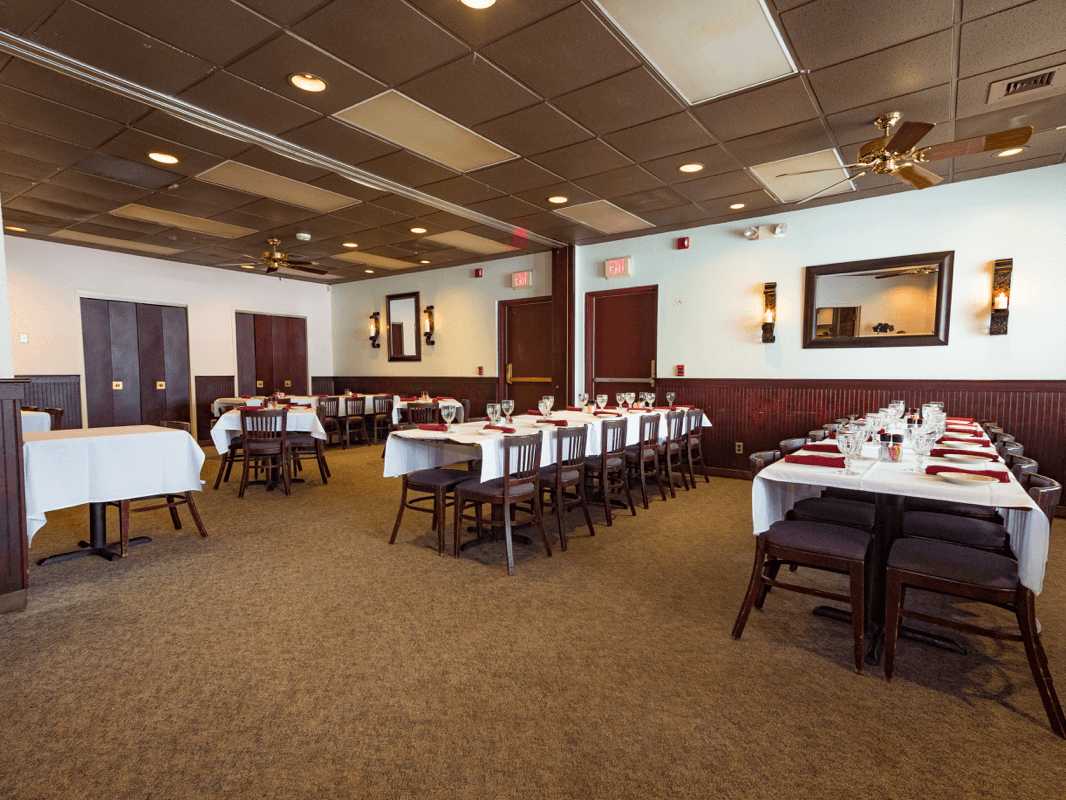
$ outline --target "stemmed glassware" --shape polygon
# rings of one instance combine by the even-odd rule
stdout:
[[[675,392],[666,392],[666,399],[667,405],[672,407],[674,404],[675,396]]]
[[[486,406],[486,412],[492,426],[496,426],[499,424],[501,411],[501,407],[499,403],[488,403]]]
[[[456,415],[456,406],[448,404],[450,405],[444,405],[440,407],[440,413],[445,423],[447,431],[451,432],[451,424],[454,420]]]
[[[542,397],[542,401],[547,408],[541,409],[542,412],[545,417],[549,417],[552,408],[554,403],[554,397],[550,395],[546,395]]]
[[[845,474],[850,475],[858,474],[853,468],[854,461],[860,456],[862,447],[865,443],[866,435],[864,428],[844,426],[837,430],[836,440],[838,447],[845,457]]]
[[[621,408],[624,402],[625,397],[624,393],[619,392],[615,394],[616,404],[617,408]]]
[[[935,429],[928,429],[923,426],[914,428],[912,434],[911,445],[918,457],[916,466],[913,471],[919,473],[924,472],[923,463],[923,458],[929,455],[937,438],[937,433]]]
[[[606,405],[608,401],[608,396],[605,394],[598,394],[595,399],[599,410],[603,410]]]
[[[512,417],[514,406],[514,400],[506,399],[500,402],[501,412],[506,416],[506,421],[509,423],[513,422]]]
[[[588,406],[589,398],[588,393],[583,392],[578,394],[577,398],[579,404],[582,409],[584,409]]]
[[[625,395],[625,400],[630,409],[633,408],[636,395],[634,392],[626,392]]]

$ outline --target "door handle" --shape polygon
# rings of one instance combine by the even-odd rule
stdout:
[[[512,371],[513,363],[507,363],[506,368],[506,382],[508,385],[512,384]]]

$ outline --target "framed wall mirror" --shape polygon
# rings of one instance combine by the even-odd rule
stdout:
[[[421,361],[421,338],[419,334],[419,292],[401,294],[386,296],[388,361]]]
[[[805,279],[803,348],[838,348],[947,345],[948,341],[953,251],[939,252],[808,267]]]

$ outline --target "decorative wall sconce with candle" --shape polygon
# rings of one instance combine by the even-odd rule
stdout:
[[[1004,335],[1008,333],[1008,324],[1011,278],[1013,266],[1013,259],[1003,259],[994,261],[994,267],[992,287],[992,308],[989,335]]]
[[[762,343],[772,343],[776,341],[775,333],[776,313],[776,282],[764,284],[764,308],[762,330]]]
[[[380,316],[379,312],[375,311],[370,316],[369,330],[370,334],[369,338],[372,348],[377,349],[381,347],[380,340],[381,331],[380,326]]]
[[[430,305],[424,309],[423,328],[423,332],[426,344],[431,345],[435,344],[433,339],[434,327],[434,306]]]

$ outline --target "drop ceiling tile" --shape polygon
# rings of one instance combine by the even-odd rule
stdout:
[[[6,203],[15,196],[24,192],[28,189],[33,186],[33,182],[23,178],[0,174],[0,200]]]
[[[444,181],[430,184],[420,187],[421,191],[433,196],[449,202],[461,205],[499,197],[504,193],[485,184],[466,176],[458,176]]]
[[[960,80],[957,85],[956,104],[956,116],[960,118],[985,114],[1003,113],[1013,118],[1025,112],[1020,109],[1014,112],[1014,107],[1043,101],[1062,102],[1061,94],[1066,91],[1066,87],[1049,90],[1054,93],[1049,95],[1042,91],[1024,92],[991,104],[987,103],[991,84],[1007,79],[1040,71],[1066,63],[1066,48],[1061,52],[1055,53],[1036,59]],[[1031,123],[1019,122],[1004,127],[1012,127]]]
[[[952,75],[952,31],[944,31],[814,72],[808,78],[824,113],[830,114],[873,103],[886,98],[898,97],[950,82]]]
[[[278,221],[261,216],[248,213],[242,210],[233,210],[211,215],[212,220],[251,229],[257,232],[254,238],[257,242],[261,240],[259,232],[267,230],[278,225]]]
[[[175,181],[181,176],[191,176],[222,163],[223,158],[207,153],[133,129],[127,129],[100,148],[100,152],[130,160],[151,168],[174,174]],[[162,152],[180,159],[177,164],[161,164],[148,158],[149,152]]]
[[[0,28],[21,35],[32,29],[46,19],[61,5],[64,0],[36,0],[28,3],[12,2],[4,2],[4,12],[0,20]]]
[[[961,171],[954,174],[952,182],[956,183],[967,180],[994,176],[1027,169],[1031,169],[1060,164],[1061,160],[1059,156],[1044,156],[1044,157],[1018,162],[999,165],[991,165],[983,168]]]
[[[209,131],[198,126],[180,120],[162,111],[154,111],[135,123],[133,127],[146,133],[174,142],[180,142],[184,145],[198,150],[225,158],[232,158],[250,149],[247,143]]]
[[[333,246],[326,247],[323,242],[332,240],[336,238],[338,242],[347,241],[346,237],[365,229],[358,224],[334,215],[325,214],[298,222],[272,228],[268,232],[273,235],[284,237],[294,237],[297,232],[311,233],[312,241],[306,245],[324,249],[330,253],[337,252],[337,247]],[[299,247],[305,247],[305,243],[301,242]]]
[[[146,234],[145,233],[101,224],[95,221],[90,221],[70,226],[70,230],[101,237],[131,240],[136,239]]]
[[[182,50],[219,65],[223,65],[277,31],[278,27],[236,3],[224,0],[208,3],[179,0],[153,0],[147,3],[140,0],[79,0],[85,4],[133,28],[142,31]]]
[[[631,213],[646,219],[646,213],[660,211],[685,205],[689,205],[689,200],[673,188],[665,186],[636,192],[626,195],[619,196],[612,199],[613,203]]]
[[[225,72],[217,72],[179,95],[180,99],[229,119],[272,134],[278,134],[306,124],[320,117],[318,113],[236,76]]]
[[[408,151],[398,151],[391,154],[360,163],[359,167],[371,173],[408,186],[416,187],[445,180],[458,175],[456,171],[449,169]]]
[[[318,212],[274,200],[268,198],[264,198],[243,206],[239,210],[252,214],[276,220],[283,223],[293,223],[309,219],[316,216]]]
[[[585,5],[576,4],[512,34],[482,49],[482,53],[519,80],[547,98],[552,98],[638,67],[641,63]]]
[[[369,249],[364,252],[374,255],[397,259],[404,258],[411,258],[415,251],[409,249],[392,245],[385,245]]]
[[[150,107],[95,87],[75,79],[19,59],[13,59],[0,74],[0,82],[7,85],[73,108],[101,117],[125,124],[130,123],[151,111]]]
[[[541,104],[475,127],[476,132],[504,147],[522,156],[531,156],[593,138],[592,134],[549,104]]]
[[[404,241],[416,241],[420,239],[442,233],[449,229],[445,226],[439,225],[429,222],[422,218],[412,218],[407,220],[396,222],[382,227],[381,230],[399,234],[405,237]],[[415,227],[425,228],[427,233],[419,234],[415,234],[411,229]]]
[[[410,240],[412,236],[409,231],[401,233],[395,230],[388,230],[384,228],[375,228],[359,232],[353,239],[360,246],[356,249],[348,250],[340,246],[335,253],[363,251],[384,245],[396,244]]]
[[[227,210],[209,204],[174,196],[165,191],[161,191],[148,196],[139,201],[137,205],[149,208],[157,209],[186,216],[206,219]],[[168,225],[174,223],[161,222]]]
[[[506,196],[495,199],[472,204],[466,206],[473,211],[497,219],[505,219],[527,214],[536,214],[541,210],[538,206],[514,196]]]
[[[59,166],[66,166],[88,155],[91,151],[84,147],[0,122],[0,151]]]
[[[700,202],[713,199],[722,198],[758,190],[763,187],[743,169],[677,184],[673,187],[680,194],[694,202]]]
[[[562,177],[571,180],[630,165],[631,160],[598,138],[538,155],[533,160]]]
[[[715,138],[689,113],[685,112],[620,130],[603,137],[607,142],[636,162],[647,161],[715,144]]]
[[[22,211],[54,219],[75,222],[85,221],[97,215],[97,211],[22,195],[9,201],[5,209],[5,217],[7,209]]]
[[[394,86],[466,54],[469,50],[461,41],[405,3],[388,0],[362,0],[358,4],[332,2],[294,26],[294,32],[388,85]]]
[[[1036,0],[1028,3],[961,25],[959,60],[959,77],[963,78],[1037,58],[1049,52],[1061,51],[1066,40],[1066,12],[1060,0]]]
[[[408,0],[459,37],[474,47],[481,47],[514,31],[523,28],[568,6],[575,4],[578,0],[538,0],[534,3],[499,3],[488,13],[466,7],[451,0]]]
[[[171,196],[189,200],[222,209],[236,209],[258,200],[258,196],[219,185],[191,178],[187,178],[179,182],[176,187],[167,189],[167,194]]]
[[[598,174],[574,182],[579,186],[597,196],[608,199],[621,196],[662,186],[662,182],[641,168],[634,165]]]
[[[525,159],[515,159],[509,162],[468,173],[470,177],[502,191],[511,194],[559,182],[560,177]]]
[[[1020,5],[1030,0],[966,0],[962,9],[962,15],[963,21],[967,21],[998,12],[1014,6]]]
[[[1066,130],[1050,130],[1033,134],[1026,146],[1026,150],[1016,156],[1008,157],[997,157],[994,152],[982,153],[953,159],[953,169],[957,172],[994,167],[1007,162],[1026,161],[1054,156],[1061,156],[1066,148]]]
[[[400,151],[397,147],[333,119],[324,118],[286,133],[285,139],[314,152],[330,157],[347,164],[356,164]]]
[[[123,204],[107,197],[102,197],[51,183],[40,184],[25,192],[22,196],[57,203],[98,213],[108,212]]]
[[[9,225],[15,225],[27,228],[30,235],[41,236],[49,235],[57,229],[64,228],[70,225],[70,220],[62,219],[24,211],[9,206],[4,209],[4,224]]]
[[[227,71],[303,105],[328,115],[360,102],[385,90],[385,85],[287,32],[281,36],[257,48],[250,53],[227,67]],[[287,80],[293,73],[310,73],[326,81],[327,89],[321,92],[307,92],[296,88]]]
[[[719,144],[662,158],[642,164],[645,169],[666,183],[673,184],[685,182],[698,178],[735,170],[742,166],[724,149]],[[703,163],[704,169],[697,173],[681,173],[678,167],[691,163]]]
[[[601,135],[609,133],[680,112],[685,108],[665,86],[645,68],[639,68],[556,98],[555,105],[589,129]]]
[[[878,51],[949,28],[953,25],[953,0],[882,0],[877,7],[877,24],[871,24],[871,7],[848,0],[817,0],[781,14],[783,28],[803,69],[816,70]]]
[[[216,244],[226,241],[226,239],[192,231],[187,231],[176,228],[171,228],[156,234],[139,238],[138,242],[183,250],[191,249]]]
[[[366,202],[371,201],[384,196],[387,192],[361,184],[334,173],[310,181],[312,185]]]
[[[747,166],[775,161],[832,148],[832,141],[826,133],[821,120],[817,119],[728,142],[726,147],[741,163]]]
[[[570,244],[577,244],[587,240],[603,237],[602,233],[582,225],[573,223],[552,232],[551,238]]]
[[[466,57],[442,66],[399,87],[400,92],[468,128],[537,104],[540,98],[504,73],[484,58],[471,54]]]
[[[387,195],[374,202],[377,206],[397,212],[407,217],[420,217],[433,212],[435,208],[405,196],[399,195]]]
[[[699,205],[690,204],[659,211],[652,211],[643,215],[645,219],[659,227],[665,227],[692,223],[709,219],[711,215]]]
[[[518,193],[516,196],[544,210],[556,211],[561,207],[548,202],[548,197],[557,196],[566,196],[570,201],[562,207],[590,202],[597,199],[595,195],[572,183],[562,182]]]
[[[144,252],[157,256],[167,256],[180,252],[179,249],[164,246],[124,240],[112,240],[70,230],[60,230],[50,235],[56,238],[80,242],[84,245],[92,247],[98,247],[109,250]]]
[[[175,94],[209,74],[213,67],[209,62],[191,55],[76,3],[66,2],[42,25],[28,37],[34,41],[111,73],[168,94]]]
[[[303,183],[311,183],[330,174],[329,171],[284,157],[262,149],[257,146],[240,154],[234,160],[240,163]]]
[[[779,204],[764,190],[748,192],[723,198],[705,201],[701,205],[707,211],[709,215],[715,217],[725,215],[736,216],[741,218],[755,211],[778,206]],[[729,204],[744,203],[745,207],[742,212],[735,215],[730,213]]]
[[[44,179],[51,175],[56,173],[59,168],[55,165],[12,153],[0,150],[0,173],[27,179],[36,182]]]
[[[901,112],[903,121],[922,121],[936,124],[951,120],[950,97],[950,86],[946,84],[903,96],[882,101],[826,117],[830,127],[840,146],[860,142],[864,143],[880,136],[879,129],[873,125],[873,121],[882,115],[894,111]]]
[[[472,227],[476,224],[473,220],[443,211],[439,211],[434,213],[424,215],[422,218],[448,229],[458,230]]]
[[[409,215],[379,206],[375,203],[364,203],[348,208],[337,210],[336,215],[354,222],[371,226],[385,225],[405,218]]]
[[[322,6],[322,0],[242,0],[243,4],[257,11],[267,17],[283,25],[288,25],[300,19],[317,7]]]
[[[91,223],[119,229],[133,233],[137,237],[154,234],[166,230],[166,226],[135,219],[119,217],[107,214],[97,216],[91,219]],[[128,238],[123,235],[118,238]]]
[[[713,134],[723,141],[735,139],[816,118],[818,114],[818,109],[807,91],[801,78],[795,76],[704,104],[693,109],[695,116],[704,123]]]

